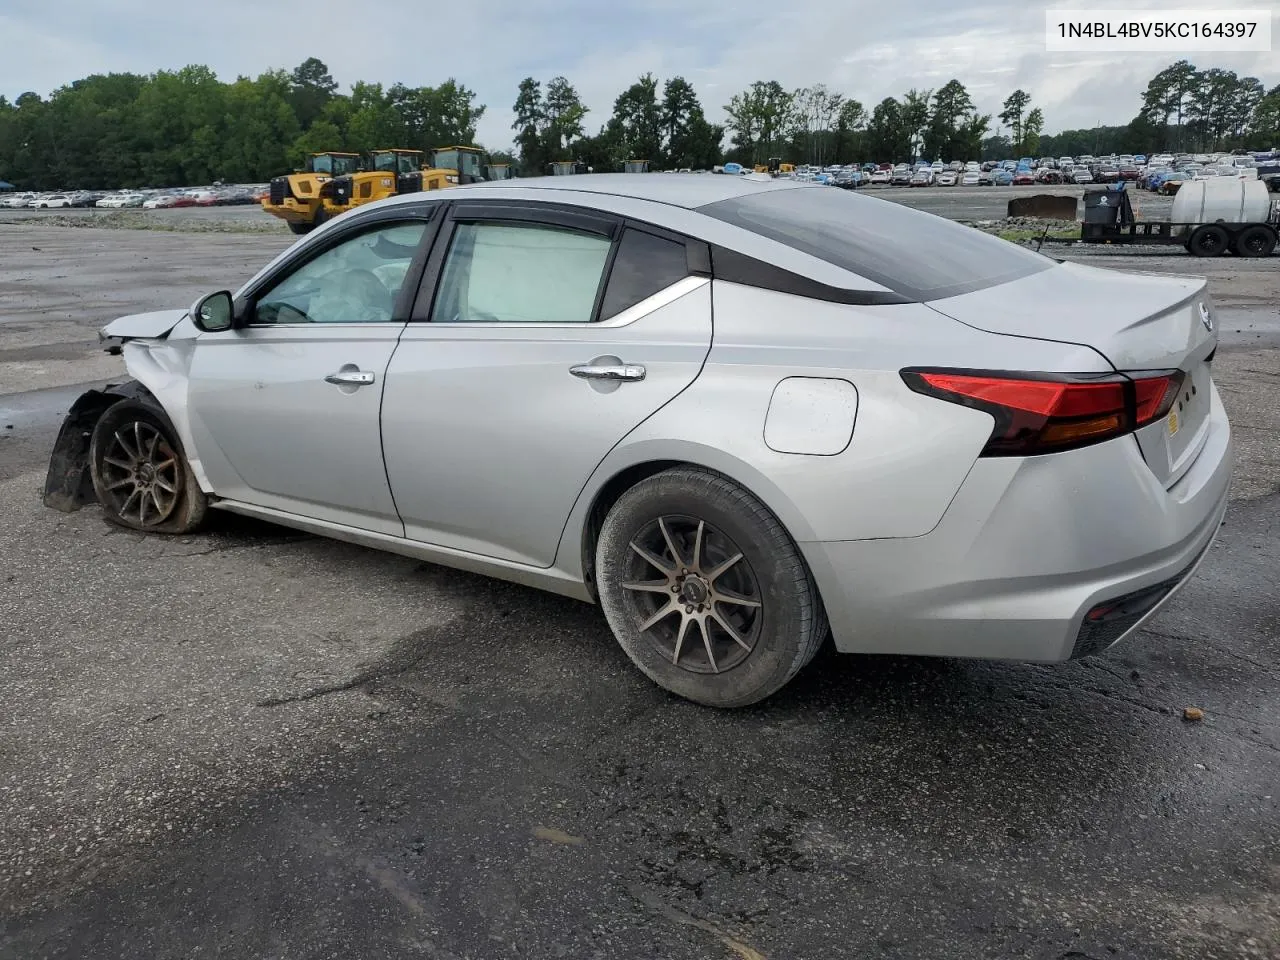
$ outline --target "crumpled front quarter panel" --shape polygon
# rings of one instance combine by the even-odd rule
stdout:
[[[123,357],[129,374],[145,386],[165,410],[178,433],[197,483],[206,494],[214,491],[206,476],[191,432],[188,411],[188,390],[191,361],[198,342],[195,338],[171,337],[163,340],[131,340],[123,345]]]

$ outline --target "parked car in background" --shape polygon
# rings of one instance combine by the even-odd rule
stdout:
[[[884,169],[877,169],[870,174],[869,181],[870,185],[890,185],[892,178],[892,171]]]
[[[1141,171],[1139,167],[1133,163],[1127,164],[1120,164],[1118,168],[1118,179],[1130,182],[1138,180],[1141,175]]]
[[[990,168],[982,170],[978,175],[978,185],[985,185],[987,186],[994,185],[994,180],[995,172]]]
[[[1162,195],[1169,196],[1177,193],[1183,183],[1194,179],[1194,173],[1183,170],[1172,172],[1161,181],[1158,192]]]
[[[894,169],[891,181],[891,185],[897,185],[906,186],[912,184],[913,172],[905,165]]]
[[[116,209],[123,208],[141,208],[147,199],[146,195],[139,193],[120,193],[106,196],[98,201],[96,206],[102,208]]]
[[[1001,168],[992,172],[993,185],[998,186],[1009,186],[1013,184],[1014,180],[1014,173],[1006,168]]]
[[[1120,175],[1119,166],[1109,163],[1103,163],[1097,165],[1093,172],[1094,181],[1103,183],[1110,182],[1118,182]]]
[[[1072,181],[1076,184],[1089,184],[1095,181],[1088,167],[1084,166],[1075,166],[1072,171]]]
[[[934,186],[945,187],[955,186],[958,181],[958,173],[950,168],[937,174],[934,182]]]
[[[961,185],[966,186],[978,186],[982,184],[985,174],[977,171],[970,170],[965,172],[962,176]]]
[[[1021,168],[1013,174],[1012,180],[1012,184],[1016,186],[1030,185],[1034,185],[1036,181],[1035,175],[1028,169]]]
[[[1049,185],[1057,185],[1064,183],[1064,175],[1060,170],[1044,167],[1036,171],[1034,182]]]
[[[933,169],[929,168],[922,168],[914,173],[909,182],[910,187],[924,187],[933,185],[934,179]]]
[[[37,198],[36,194],[29,192],[7,195],[0,195],[0,207],[11,208],[26,208]]]
[[[38,208],[66,208],[73,206],[71,196],[67,194],[54,194],[42,197],[33,205]]]

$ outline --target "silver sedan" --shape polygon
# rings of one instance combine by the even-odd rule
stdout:
[[[724,708],[757,702],[787,684],[830,636],[840,651],[1059,661],[1102,652],[1142,622],[1189,576],[1208,549],[1225,511],[1232,460],[1229,424],[1210,373],[1217,335],[1204,281],[1131,275],[1058,262],[981,233],[880,199],[765,177],[632,175],[554,177],[468,186],[389,199],[337,217],[276,258],[237,292],[214,292],[188,309],[124,317],[104,328],[111,349],[121,350],[132,381],[84,395],[69,413],[51,463],[45,502],[65,510],[96,499],[113,521],[138,530],[185,535],[217,508],[597,602],[614,636],[638,667],[667,691]]]

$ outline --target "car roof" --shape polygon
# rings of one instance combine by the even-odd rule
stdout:
[[[772,190],[802,188],[798,183],[765,175],[644,173],[638,174],[614,173],[594,173],[562,176],[547,176],[473,184],[450,189],[455,197],[473,191],[518,187],[524,190],[547,191],[547,201],[554,201],[556,192],[592,193],[641,200],[692,209],[720,201]]]
[[[735,251],[830,286],[865,292],[890,292],[888,288],[789,245],[707,214],[699,208],[722,201],[786,190],[827,190],[831,188],[810,182],[776,179],[763,175],[672,174],[579,174],[486,182],[454,186],[445,190],[402,194],[362,206],[332,220],[311,235],[307,242],[349,217],[364,220],[401,206],[471,200],[536,201],[593,209],[646,222]],[[882,199],[847,196],[846,203],[890,203]]]

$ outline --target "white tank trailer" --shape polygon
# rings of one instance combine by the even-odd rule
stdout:
[[[1085,215],[1080,238],[1083,242],[1146,245],[1181,244],[1193,255],[1204,257],[1216,256],[1229,252],[1246,257],[1267,257],[1275,253],[1280,226],[1280,197],[1269,192],[1267,180],[1219,177],[1186,182],[1177,190],[1169,221],[1139,221],[1135,218],[1126,191],[1112,189],[1087,191],[1085,195]]]

